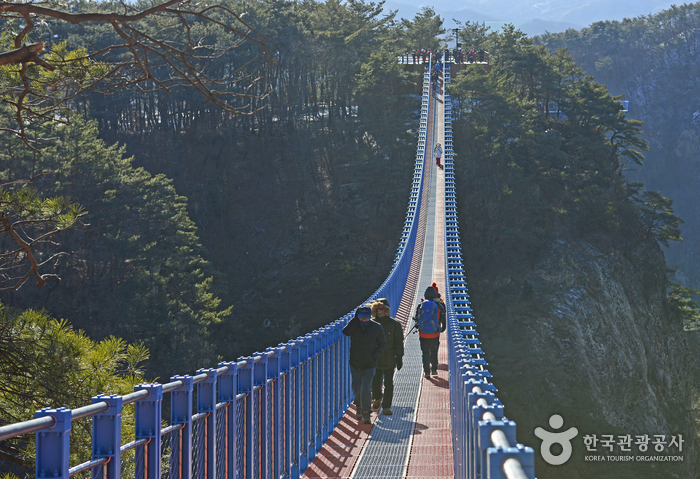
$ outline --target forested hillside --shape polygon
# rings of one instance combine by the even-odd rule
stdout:
[[[565,33],[544,35],[536,40],[553,51],[565,46],[581,68],[616,94],[623,94],[630,103],[630,117],[645,121],[643,136],[651,146],[643,168],[634,168],[626,174],[629,178],[646,183],[649,189],[656,190],[675,200],[674,209],[685,220],[683,242],[671,246],[667,252],[670,265],[679,270],[679,279],[696,289],[700,289],[700,270],[697,259],[700,243],[700,213],[698,209],[697,166],[700,155],[700,101],[697,94],[700,89],[700,74],[697,56],[700,49],[700,2],[673,7],[661,13],[617,22],[598,22],[581,31],[569,30]]]

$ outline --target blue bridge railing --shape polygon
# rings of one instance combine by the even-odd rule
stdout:
[[[445,269],[448,280],[447,307],[450,400],[451,404],[454,464],[455,477],[470,479],[482,478],[495,479],[534,479],[534,449],[516,443],[515,424],[503,415],[503,405],[495,396],[496,389],[489,379],[491,375],[486,368],[487,364],[478,337],[467,290],[462,258],[457,215],[452,134],[451,98],[445,94],[444,104],[445,108],[445,152]],[[445,83],[450,82],[450,69],[448,64],[445,70]]]

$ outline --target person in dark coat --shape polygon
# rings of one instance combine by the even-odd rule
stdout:
[[[438,318],[439,328],[439,332],[433,333],[426,333],[419,331],[419,341],[421,346],[424,377],[430,378],[431,374],[435,377],[438,373],[438,360],[439,338],[440,333],[446,331],[446,309],[442,300],[438,292],[436,283],[433,284],[427,288],[424,294],[424,299],[433,301],[438,305],[439,311]],[[422,306],[423,302],[421,301],[414,316],[414,321],[418,322],[419,312]]]
[[[357,408],[357,419],[363,419],[364,424],[371,424],[371,385],[376,369],[378,360],[386,348],[386,340],[382,326],[375,321],[371,320],[372,311],[369,306],[361,306],[356,311],[354,316],[342,330],[345,335],[350,337],[350,343],[349,362],[351,374],[351,386],[353,391],[355,404]]]
[[[403,364],[404,344],[403,328],[401,324],[390,316],[390,307],[387,298],[381,298],[372,304],[372,317],[383,327],[387,345],[385,350],[378,360],[375,374],[372,384],[373,409],[377,409],[381,406],[383,415],[392,415],[391,407],[393,398],[394,384],[393,380],[395,369],[401,370]],[[382,392],[382,382],[385,388]]]

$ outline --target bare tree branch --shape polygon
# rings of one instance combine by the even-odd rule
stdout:
[[[39,152],[40,135],[31,136],[29,128],[69,122],[69,102],[86,91],[114,94],[127,89],[134,89],[142,93],[161,91],[169,92],[182,87],[193,88],[216,107],[233,115],[251,115],[263,108],[271,89],[263,87],[250,88],[263,78],[258,72],[273,62],[271,46],[275,43],[256,31],[237,14],[224,5],[203,5],[192,0],[169,0],[141,11],[125,4],[123,12],[74,13],[29,2],[0,2],[0,18],[23,25],[19,34],[7,29],[16,48],[0,53],[0,65],[15,82],[0,93],[0,99],[14,111],[16,127],[3,129],[19,137],[31,148]],[[91,48],[85,49],[52,46],[48,53],[36,20],[48,18],[87,28],[108,24],[116,35],[110,45],[89,44]],[[255,47],[244,50],[235,58],[231,55],[246,44]],[[206,35],[214,35],[217,31],[221,34],[214,39],[207,39]],[[216,73],[211,71],[214,62],[219,62]],[[23,46],[23,41],[35,40]]]

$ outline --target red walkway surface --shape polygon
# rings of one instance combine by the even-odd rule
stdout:
[[[446,335],[442,334],[438,356],[439,365],[437,377],[423,378],[416,419],[406,478],[453,478],[454,474],[448,374],[448,360]],[[442,295],[446,291],[445,265],[445,219],[444,196],[444,169],[434,167],[433,172],[437,172],[436,206],[435,229],[435,244],[433,254],[433,279]],[[444,146],[444,90],[438,97],[438,141]]]
[[[355,406],[351,406],[335,429],[333,433],[302,477],[309,478],[350,478],[353,469],[372,426],[363,424],[355,419]],[[371,416],[375,420],[376,414]]]

